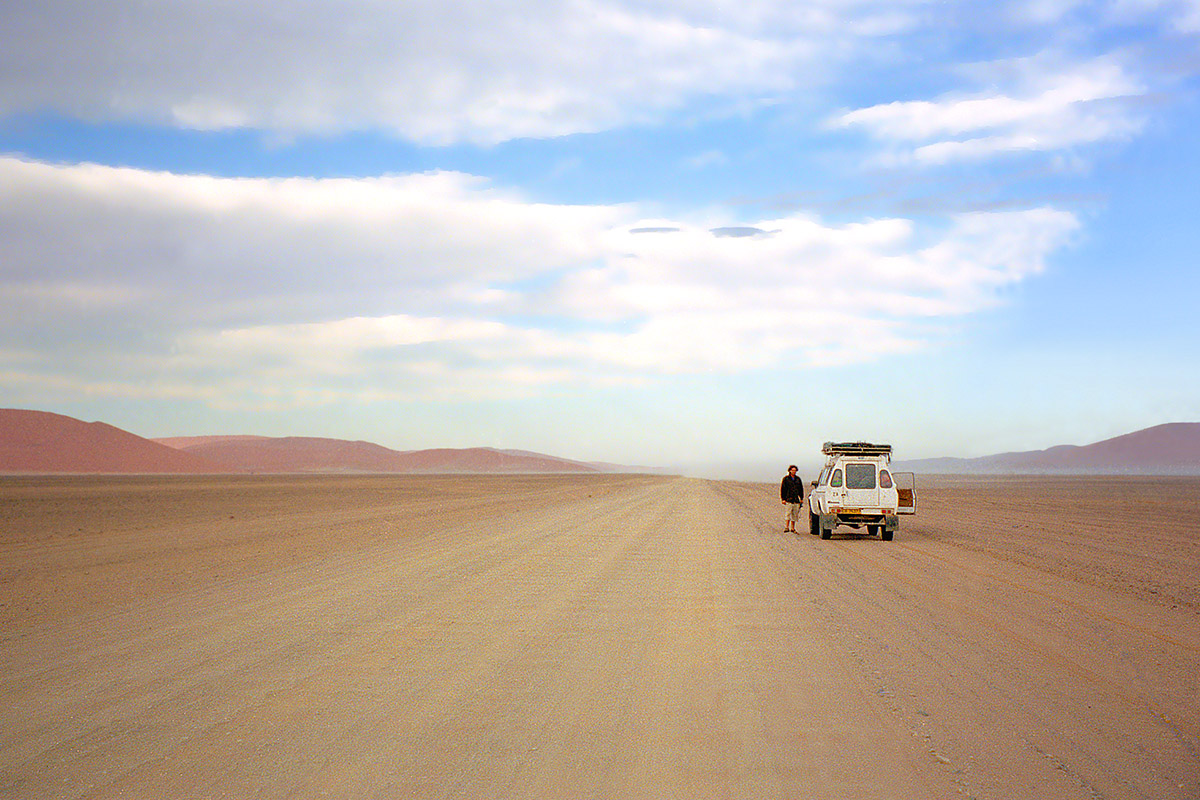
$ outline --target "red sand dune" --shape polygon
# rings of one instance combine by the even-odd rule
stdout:
[[[174,440],[182,450],[243,469],[262,472],[347,471],[389,472],[402,471],[396,461],[398,453],[384,447],[366,442],[310,437],[198,437],[190,442],[185,436]]]
[[[269,437],[250,435],[213,435],[207,436],[155,437],[152,441],[177,449],[186,450],[197,445],[228,441],[262,439]]]
[[[104,423],[89,423],[59,414],[32,410],[0,409],[0,473],[164,473],[279,472],[484,473],[561,473],[614,471],[583,463],[526,451],[503,451],[490,448],[440,449],[401,452],[368,442],[311,437],[276,437],[229,435],[146,439]]]
[[[0,409],[0,473],[218,473],[235,471],[194,454],[173,449],[101,422],[88,423],[66,416],[42,411],[15,409]]]
[[[439,449],[412,451],[395,451],[370,442],[311,437],[268,437],[230,436],[226,437],[179,437],[155,440],[214,461],[253,471],[272,472],[345,471],[420,473],[565,472],[593,472],[598,470],[586,464],[533,453],[500,451],[489,448]]]

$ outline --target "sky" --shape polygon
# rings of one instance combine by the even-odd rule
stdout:
[[[45,0],[0,3],[0,404],[107,422],[146,437],[249,433],[362,439],[397,449],[488,446],[734,477],[781,476],[788,462],[816,465],[823,440],[887,440],[900,458],[963,457],[1093,442],[1161,423],[1200,420],[1200,277],[1195,266],[1200,247],[1200,0],[896,0],[603,0],[478,2]]]

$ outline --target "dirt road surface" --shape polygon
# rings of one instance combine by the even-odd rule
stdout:
[[[888,544],[841,528],[831,541],[783,532],[777,487],[659,477],[376,477],[0,478],[0,797],[11,798],[957,798],[1200,798],[1200,479],[947,480],[920,487],[920,510]]]

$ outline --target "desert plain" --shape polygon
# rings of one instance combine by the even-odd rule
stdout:
[[[1200,478],[918,478],[918,510],[888,543],[842,528],[831,541],[784,532],[777,486],[636,475],[387,476],[0,476],[0,796],[7,798],[1005,798],[1200,798]]]

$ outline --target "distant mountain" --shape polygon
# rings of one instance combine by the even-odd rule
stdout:
[[[155,440],[192,454],[242,470],[262,472],[368,472],[421,473],[548,473],[601,471],[585,463],[523,451],[505,451],[488,448],[434,449],[411,451],[395,451],[370,442],[310,437],[209,436],[205,437],[177,437]]]
[[[67,416],[35,410],[0,409],[0,473],[219,473],[232,471],[227,466],[215,463],[198,455],[177,450],[100,422],[85,422]]]
[[[1200,423],[1168,423],[1083,446],[1061,445],[1044,450],[1006,453],[969,459],[953,458],[938,458],[896,462],[896,468],[929,473],[958,474],[1128,474],[1191,475],[1200,474]]]

